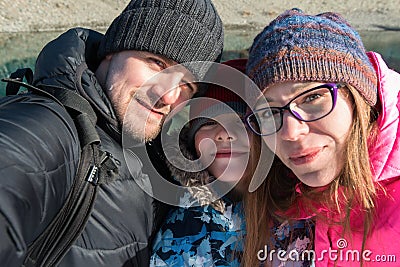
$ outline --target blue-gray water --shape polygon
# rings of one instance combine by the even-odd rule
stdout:
[[[0,51],[0,78],[6,77],[17,68],[26,67],[34,67],[35,60],[42,47],[49,41],[57,37],[61,32],[44,32],[40,33],[16,33],[10,34],[4,33],[0,33],[0,47],[2,47]],[[360,32],[367,50],[375,51],[380,53],[391,68],[400,71],[400,31],[395,31]],[[223,60],[241,57],[247,57],[247,50],[250,46],[257,32],[240,30],[234,31],[226,31],[225,42],[225,50],[223,56]],[[0,82],[0,96],[5,94],[5,83]]]

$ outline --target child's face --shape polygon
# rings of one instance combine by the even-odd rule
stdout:
[[[238,182],[245,172],[247,164],[249,160],[250,150],[250,146],[252,139],[252,134],[247,129],[242,121],[236,113],[227,113],[215,117],[215,121],[211,119],[196,132],[195,137],[195,144],[196,152],[202,163],[211,162],[207,169],[212,175],[222,181],[234,183]]]

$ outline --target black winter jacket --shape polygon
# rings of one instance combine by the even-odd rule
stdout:
[[[101,186],[90,218],[83,232],[61,262],[59,266],[147,266],[149,258],[148,244],[154,222],[154,205],[151,197],[142,190],[138,183],[145,187],[151,192],[149,177],[142,172],[142,162],[135,156],[125,160],[122,151],[118,123],[110,103],[96,79],[93,72],[97,66],[97,48],[102,35],[94,31],[79,28],[68,31],[47,45],[40,54],[36,63],[34,81],[35,86],[48,85],[74,90],[90,101],[98,116],[97,129],[101,139],[102,149],[111,153],[120,164],[118,177],[113,183]],[[20,266],[24,258],[29,244],[43,231],[60,208],[68,193],[78,165],[80,150],[77,132],[71,119],[64,109],[52,100],[38,96],[28,95],[11,97],[9,103],[0,108],[0,266]],[[129,162],[131,172],[127,171]]]

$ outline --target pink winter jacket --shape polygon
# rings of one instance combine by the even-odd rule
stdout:
[[[343,238],[339,228],[334,226],[329,226],[322,222],[317,222],[315,228],[315,253],[316,257],[315,266],[334,266],[336,261],[336,266],[360,266],[360,261],[363,257],[363,266],[400,266],[400,123],[399,119],[400,103],[400,74],[389,69],[378,53],[369,52],[368,55],[377,72],[378,80],[378,97],[381,107],[378,124],[380,130],[377,142],[370,145],[369,152],[375,180],[380,182],[387,191],[387,197],[382,194],[377,199],[376,219],[373,226],[373,234],[367,237],[365,245],[364,257],[362,251],[363,231],[352,230],[352,236]],[[352,214],[352,229],[363,225],[362,217]]]

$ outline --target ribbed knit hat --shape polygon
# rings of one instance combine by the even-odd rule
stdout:
[[[219,59],[223,49],[223,26],[220,18],[211,0],[132,0],[118,17],[112,22],[99,46],[98,55],[101,60],[108,54],[125,50],[131,50],[146,51],[162,55],[179,63],[198,61],[215,61]],[[201,75],[196,76],[204,76],[203,69]]]
[[[314,16],[304,14],[300,9],[293,9],[285,12],[272,21],[262,32],[257,35],[250,50],[246,71],[249,76],[258,86],[262,90],[274,83],[288,81],[309,81],[332,82],[342,82],[354,86],[370,105],[375,105],[377,100],[377,77],[374,69],[369,60],[359,34],[337,13],[325,13]]]
[[[207,122],[209,118],[213,118],[219,115],[233,112],[237,113],[240,117],[244,117],[247,111],[247,104],[241,97],[228,88],[213,84],[210,84],[204,96],[205,99],[199,99],[199,101],[195,101],[193,105],[190,105],[190,109],[189,118],[191,122],[190,125],[190,129],[188,133],[188,138],[189,142],[194,143],[194,137],[197,131]],[[245,59],[235,59],[221,63],[230,66],[244,73],[247,60]]]

